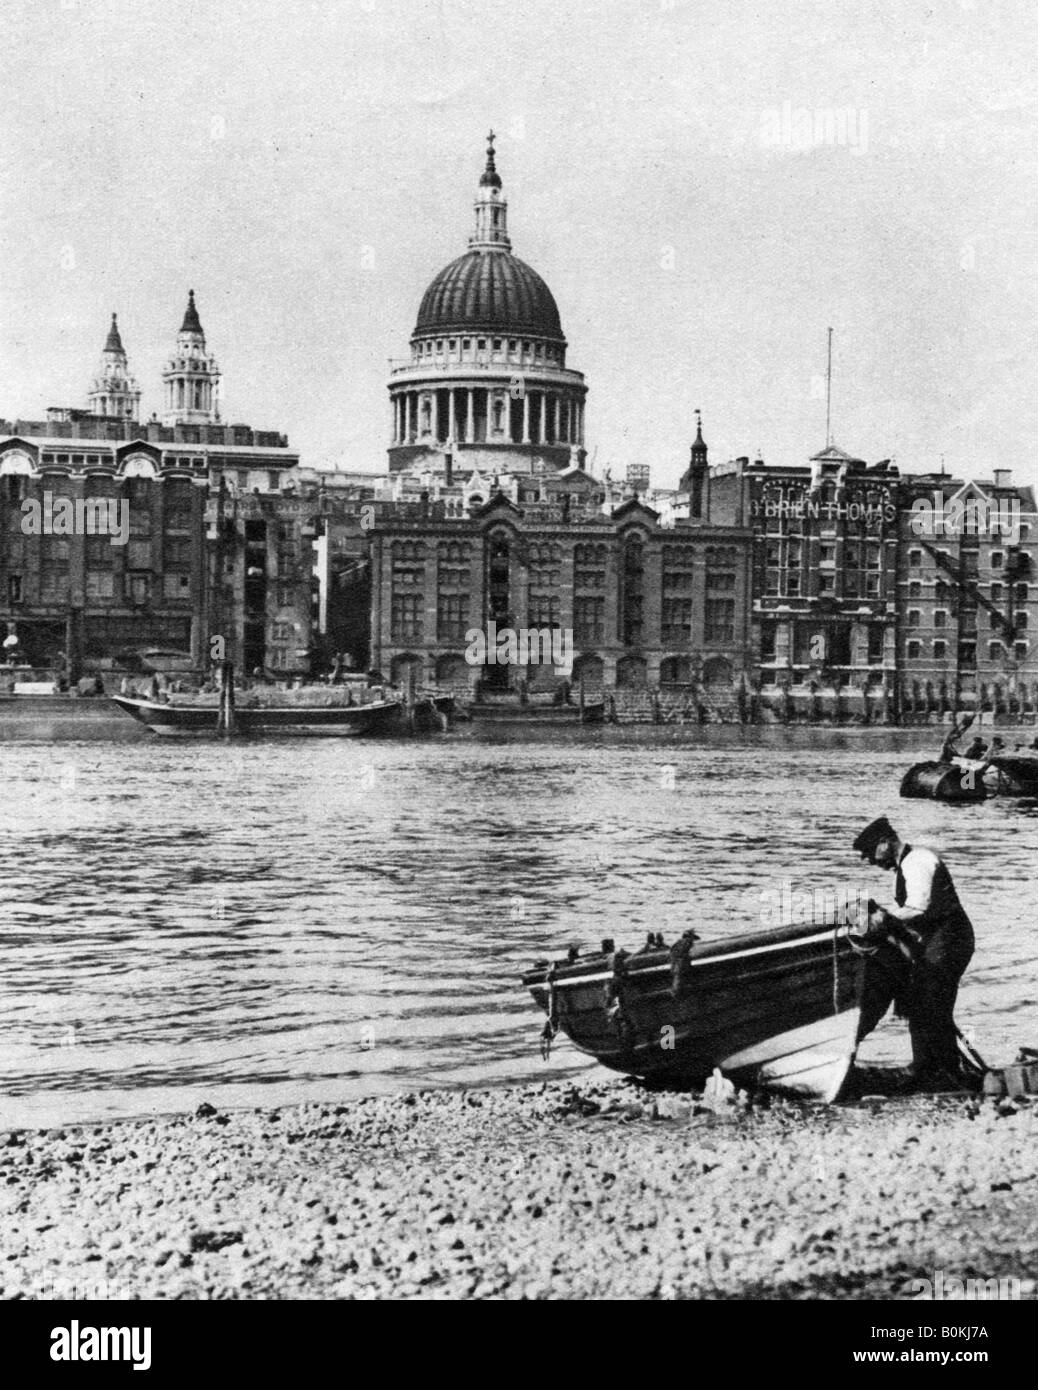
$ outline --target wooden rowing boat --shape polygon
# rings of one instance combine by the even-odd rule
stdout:
[[[612,1069],[679,1086],[701,1086],[717,1067],[738,1084],[771,1087],[822,1101],[835,1100],[851,1067],[858,1039],[863,958],[850,944],[847,926],[835,916],[822,922],[790,925],[710,943],[697,943],[687,935],[667,949],[659,938],[632,955],[603,942],[603,950],[585,957],[571,951],[567,961],[539,962],[522,980],[548,1018],[544,1035],[548,1043],[558,1027],[581,1049]]]

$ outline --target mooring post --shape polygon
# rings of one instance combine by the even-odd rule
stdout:
[[[221,663],[220,672],[220,690],[218,720],[218,731],[226,737],[231,736],[235,731],[234,678],[234,664],[230,661],[226,660]]]
[[[414,663],[408,663],[405,687],[406,720],[409,731],[414,732],[416,725],[416,672]]]

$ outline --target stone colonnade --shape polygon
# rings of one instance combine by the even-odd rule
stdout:
[[[582,445],[584,440],[584,403],[566,392],[545,388],[528,388],[519,399],[523,409],[513,417],[513,398],[509,387],[463,386],[455,387],[401,390],[391,397],[393,446],[410,445],[425,441],[440,444],[451,438],[459,443],[551,444]],[[441,395],[447,395],[446,409],[441,411]]]

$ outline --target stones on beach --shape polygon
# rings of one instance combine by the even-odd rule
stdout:
[[[646,1090],[623,1080],[583,1079],[527,1087],[377,1097],[353,1105],[280,1107],[276,1112],[229,1112],[223,1125],[199,1124],[190,1116],[31,1136],[31,1143],[0,1144],[0,1174],[18,1174],[15,1184],[0,1182],[0,1212],[5,1228],[4,1292],[33,1289],[60,1272],[85,1286],[102,1279],[139,1297],[503,1298],[744,1296],[758,1286],[790,1296],[894,1297],[912,1272],[939,1260],[949,1272],[998,1250],[1005,1269],[1022,1268],[1038,1238],[1038,1217],[1015,1194],[1036,1179],[1034,1106],[1003,1113],[974,1101],[898,1103],[873,1113],[859,1107],[816,1109],[776,1099],[766,1108],[728,1094],[720,1116],[688,1093]]]

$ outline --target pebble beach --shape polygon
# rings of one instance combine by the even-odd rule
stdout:
[[[4,1235],[0,1285],[2,1298],[257,1299],[707,1299],[746,1298],[898,1299],[919,1297],[919,1278],[1015,1278],[1021,1298],[1034,1298],[1038,1261],[1038,1102],[957,1097],[910,1097],[825,1107],[741,1095],[707,1104],[690,1095],[651,1093],[624,1079],[582,1080],[471,1091],[441,1090],[267,1110],[222,1112],[204,1103],[195,1114],[0,1135],[0,1200]]]

